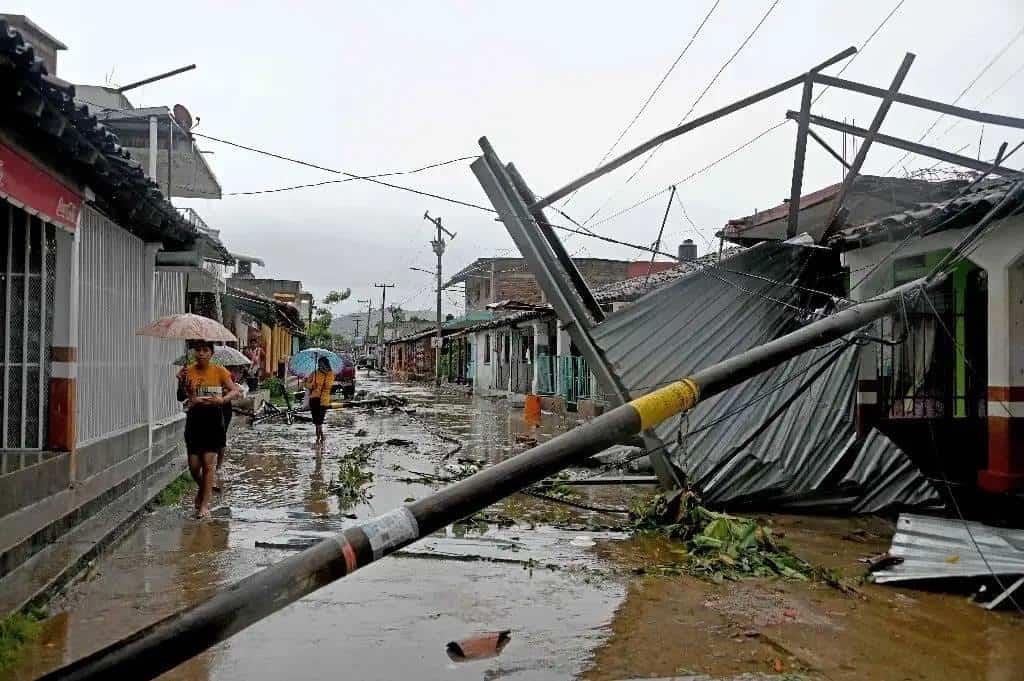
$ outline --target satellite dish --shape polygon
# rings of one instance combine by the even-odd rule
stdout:
[[[176,104],[173,108],[173,117],[178,124],[185,130],[188,131],[192,129],[193,125],[193,120],[189,111],[182,104]]]

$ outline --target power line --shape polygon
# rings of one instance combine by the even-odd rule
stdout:
[[[974,86],[978,81],[1009,49],[1012,45],[1024,35],[1024,27],[1021,28],[989,61],[973,79],[965,87],[951,104],[955,106]],[[946,114],[939,114],[919,138],[916,142],[920,143],[929,136],[932,131],[940,121],[944,118]],[[908,150],[884,173],[888,175],[907,158],[913,154]]]
[[[687,112],[679,121],[675,127],[682,125],[716,83],[726,68],[730,65],[756,34],[777,6],[781,0],[774,0],[768,9],[762,16],[753,29],[721,66],[694,101]],[[659,145],[650,151],[638,168],[629,176],[620,188],[606,199],[604,203],[585,220],[583,224],[589,224],[614,198],[620,191],[641,173],[663,146]]]
[[[310,188],[355,181],[360,178],[351,177],[341,180],[329,180],[313,183],[267,189],[224,193],[224,196],[244,196],[283,192],[306,188]],[[363,179],[372,179],[384,177],[415,174],[427,170],[477,158],[479,156],[466,156],[435,163],[410,170],[385,172],[363,176]]]
[[[999,85],[991,91],[983,98],[978,102],[978,106],[983,105],[1004,88],[1018,76],[1024,72],[1024,63]],[[958,119],[939,136],[938,140],[945,138],[951,131],[963,123],[964,119]]]
[[[643,114],[674,70],[685,56],[722,0],[716,0],[712,6],[698,26],[696,30],[687,43],[646,99],[640,108],[601,158],[595,167],[600,167],[607,159],[629,131],[636,123]],[[563,208],[567,206],[575,195],[575,190],[562,204]]]
[[[783,121],[772,125],[704,167],[681,180],[671,183],[678,186],[700,175],[754,143],[775,130],[785,125],[787,121]],[[896,4],[861,44],[857,51],[837,73],[841,76],[862,53],[865,49],[891,19],[905,2],[905,0],[900,0]],[[669,186],[644,198],[630,206],[608,217],[602,219],[595,223],[595,227],[629,212],[668,191]],[[829,88],[825,87],[813,101],[817,102]]]

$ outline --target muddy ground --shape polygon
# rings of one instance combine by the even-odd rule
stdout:
[[[1024,678],[1024,621],[1009,613],[988,613],[961,596],[867,584],[848,594],[822,583],[761,579],[715,585],[683,575],[650,574],[678,559],[668,541],[616,531],[624,516],[581,511],[519,495],[495,507],[489,520],[517,520],[513,525],[479,522],[454,526],[309,596],[161,677],[189,681],[277,681],[285,679],[618,679],[707,674],[723,679],[747,674],[790,679],[983,679],[1001,681]],[[569,426],[554,415],[531,427],[501,401],[433,394],[427,386],[393,383],[359,374],[360,387],[402,393],[418,411],[413,415],[386,410],[330,412],[327,447],[316,449],[309,424],[234,425],[217,519],[201,523],[190,519],[187,506],[156,509],[53,604],[43,634],[10,678],[28,680],[86,654],[291,554],[294,548],[430,492],[461,466],[496,462],[525,449],[524,432],[540,441]],[[853,581],[864,572],[858,558],[887,549],[892,526],[889,520],[766,516],[797,553],[814,564],[837,569]],[[477,633],[511,629],[511,641],[498,658],[458,663],[448,657],[445,644]],[[362,468],[373,473],[364,500],[335,493],[352,448],[374,442]],[[583,488],[581,502],[612,508],[625,508],[629,497],[647,489]],[[451,455],[454,445],[439,434],[463,441],[462,450]]]

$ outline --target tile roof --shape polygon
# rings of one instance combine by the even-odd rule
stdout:
[[[90,187],[96,195],[96,203],[122,227],[148,241],[160,241],[172,248],[191,247],[200,233],[185,221],[119,143],[118,139],[83,105],[74,102],[74,86],[50,75],[33,48],[7,21],[0,19],[0,95],[4,103],[0,110],[0,121],[5,129],[18,133],[19,141],[31,151],[57,159],[63,172]]]
[[[896,213],[842,230],[834,237],[833,242],[844,250],[852,250],[883,241],[905,238],[910,230],[917,230],[923,235],[939,231],[959,228],[974,222],[1002,200],[1014,185],[1021,181],[1021,176],[985,181],[964,193],[944,201],[922,205],[912,209]]]

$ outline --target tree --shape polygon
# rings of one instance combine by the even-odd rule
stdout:
[[[330,327],[333,320],[332,307],[349,298],[351,294],[351,288],[343,291],[331,291],[322,300],[320,306],[317,306],[312,320],[307,327],[307,343],[311,346],[319,346],[328,345],[333,337]]]
[[[391,305],[387,307],[387,311],[391,316],[393,325],[396,326],[404,321],[405,321],[405,311],[398,305]]]

